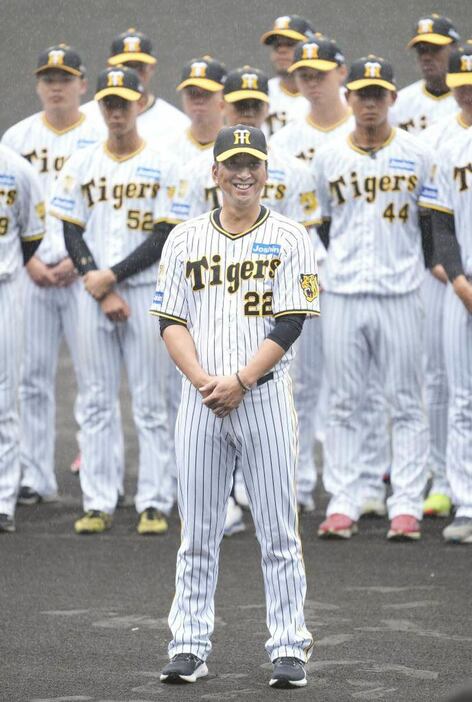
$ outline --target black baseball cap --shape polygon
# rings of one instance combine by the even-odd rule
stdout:
[[[177,87],[178,92],[187,86],[196,86],[208,91],[215,92],[222,90],[227,73],[226,68],[221,62],[207,55],[200,58],[193,59],[184,66],[181,81]]]
[[[151,42],[147,36],[133,28],[131,28],[119,35],[113,40],[108,64],[114,66],[128,62],[139,62],[147,64],[156,64],[157,60],[153,54],[153,50]]]
[[[136,70],[122,66],[118,67],[111,67],[101,72],[98,78],[95,100],[100,100],[110,95],[116,95],[128,101],[137,101],[145,93]]]
[[[62,43],[50,47],[39,54],[37,63],[37,67],[34,72],[36,74],[52,69],[61,70],[76,76],[82,77],[86,71],[82,63],[81,58],[77,51],[68,45]]]
[[[247,65],[246,66],[236,69],[228,73],[224,86],[224,100],[231,103],[247,99],[256,99],[269,103],[268,90],[268,76],[260,70]]]
[[[310,23],[305,19],[297,15],[287,15],[276,18],[272,29],[261,36],[260,41],[264,44],[271,44],[277,36],[281,36],[298,41],[304,41],[310,37],[314,30]]]
[[[296,46],[293,63],[288,70],[289,74],[302,67],[307,67],[322,71],[329,71],[345,63],[345,58],[338,47],[335,41],[317,33],[314,38],[300,43]]]
[[[446,82],[449,88],[455,88],[464,85],[472,85],[472,40],[468,40],[466,45],[460,47],[452,52],[449,58],[449,66],[446,78]]]
[[[262,130],[255,127],[239,124],[231,127],[224,127],[219,131],[214,144],[213,153],[216,162],[222,162],[240,153],[247,153],[265,162],[268,159],[266,139]]]
[[[449,18],[434,13],[421,18],[418,22],[415,28],[413,36],[406,47],[412,47],[419,43],[426,43],[433,44],[437,46],[444,46],[460,40],[459,34]]]
[[[371,54],[369,56],[361,58],[352,63],[346,83],[346,88],[351,91],[355,91],[372,85],[384,88],[391,91],[396,91],[397,89],[395,82],[392,65],[384,59]]]

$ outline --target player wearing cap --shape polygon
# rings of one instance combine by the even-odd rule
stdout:
[[[18,374],[21,343],[21,325],[18,317],[19,271],[23,262],[29,268],[31,259],[42,239],[44,227],[44,205],[38,178],[32,166],[6,146],[0,144],[0,181],[2,185],[0,192],[0,356],[2,368],[0,380],[0,532],[15,532],[14,516],[20,481],[19,421],[17,405]]]
[[[293,62],[294,51],[297,43],[306,41],[315,32],[308,21],[298,15],[287,15],[276,18],[272,29],[262,35],[260,41],[271,48],[271,61],[277,75],[269,80],[269,111],[264,128],[268,136],[272,135],[279,129],[292,120],[309,111],[309,105],[304,97],[299,91],[293,77],[288,70]]]
[[[305,228],[260,204],[262,191],[267,180],[265,139],[262,130],[240,124],[221,129],[215,143],[212,173],[222,193],[223,206],[174,228],[164,249],[159,277],[151,311],[160,318],[161,331],[171,357],[183,373],[182,399],[176,431],[189,440],[176,446],[182,538],[177,560],[176,593],[168,620],[174,638],[169,646],[170,662],[161,673],[162,682],[192,682],[207,674],[206,659],[210,652],[219,552],[235,461],[242,469],[261,550],[270,637],[265,647],[275,668],[269,684],[276,687],[300,687],[306,684],[304,665],[311,652],[312,638],[305,626],[303,611],[306,583],[299,537],[294,482],[297,451],[296,426],[288,368],[292,355],[291,345],[300,333],[305,315],[319,314],[316,262],[313,249]]]
[[[108,64],[110,67],[124,65],[135,70],[138,74],[145,93],[145,99],[142,104],[138,118],[138,132],[150,144],[164,148],[170,137],[178,133],[182,133],[189,125],[189,120],[182,112],[163,99],[155,96],[151,91],[151,84],[155,71],[157,60],[153,53],[152,43],[148,37],[134,28],[130,28],[125,32],[116,36],[112,43]],[[85,112],[96,117],[101,115],[94,100],[82,106]]]
[[[432,482],[429,494],[423,506],[425,516],[448,517],[452,508],[451,492],[446,469],[448,425],[448,393],[447,370],[444,347],[445,306],[447,274],[442,265],[438,262],[432,270],[433,274],[428,274],[423,287],[426,314],[425,337],[426,372],[426,397],[430,419],[431,439],[431,460]],[[423,132],[421,137],[438,153],[437,164],[441,165],[442,155],[455,140],[459,139],[472,124],[472,43],[468,42],[452,52],[449,61],[449,69],[446,80],[460,109],[457,113],[441,120]],[[434,183],[432,191],[426,189],[423,194],[423,198],[428,198],[431,192],[436,196],[437,191]]]
[[[455,101],[446,82],[446,77],[450,52],[459,40],[459,35],[451,21],[446,17],[434,13],[419,19],[412,38],[407,46],[415,50],[418,62],[423,78],[399,91],[397,100],[391,111],[390,122],[412,133],[418,133],[443,117],[454,113],[456,109]]]
[[[316,153],[312,164],[323,223],[322,234],[329,248],[324,267],[323,361],[331,393],[325,445],[324,484],[331,496],[326,519],[320,526],[319,536],[349,538],[355,531],[361,507],[363,477],[358,462],[361,436],[358,409],[362,401],[369,364],[375,362],[384,381],[386,395],[391,407],[393,456],[391,478],[393,493],[387,504],[391,521],[388,539],[417,539],[420,535],[419,519],[422,515],[422,497],[426,482],[426,463],[428,456],[428,431],[422,403],[422,304],[419,290],[424,274],[424,265],[418,203],[419,194],[431,167],[430,154],[416,139],[402,130],[392,129],[388,121],[388,109],[394,103],[396,89],[391,66],[383,59],[371,55],[352,63],[347,82],[348,101],[357,123],[352,134],[338,142],[326,144]]]
[[[58,492],[54,468],[55,422],[55,402],[54,391],[58,354],[61,341],[64,336],[72,358],[79,388],[75,409],[76,421],[81,425],[81,384],[77,358],[77,298],[79,286],[74,265],[67,252],[60,223],[46,215],[46,236],[31,260],[28,268],[30,276],[25,278],[22,288],[23,322],[23,350],[19,394],[20,403],[22,486],[19,495],[20,504],[30,504],[54,498]],[[30,161],[39,176],[44,199],[47,207],[54,182],[70,155],[76,150],[97,142],[103,135],[103,128],[80,111],[80,101],[87,88],[84,68],[77,50],[61,43],[39,53],[36,71],[36,88],[43,110],[15,124],[4,134],[2,142]]]
[[[165,223],[172,184],[171,166],[156,150],[147,146],[137,131],[137,115],[146,98],[137,73],[130,68],[109,68],[99,75],[96,97],[108,128],[107,141],[79,151],[71,157],[57,182],[51,204],[51,213],[62,220],[66,246],[84,282],[79,299],[79,360],[84,383],[83,453],[84,459],[80,474],[85,513],[75,524],[76,533],[98,533],[110,528],[120,486],[120,479],[113,458],[113,447],[117,437],[112,415],[117,401],[122,362],[126,367],[139,443],[138,483],[135,504],[140,517],[137,531],[142,534],[161,533],[167,530],[166,516],[173,504],[169,473],[169,434],[165,397],[165,377],[160,366],[164,348],[154,338],[144,302],[152,292],[155,262],[159,257],[168,228]]]

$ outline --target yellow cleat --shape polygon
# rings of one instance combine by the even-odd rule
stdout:
[[[444,518],[449,517],[452,509],[452,502],[450,497],[444,494],[437,493],[435,494],[430,494],[423,504],[423,513],[425,517]]]
[[[74,523],[74,527],[76,534],[92,534],[101,533],[109,529],[112,523],[112,516],[104,512],[96,510],[90,510]]]
[[[139,534],[144,535],[165,534],[168,530],[168,523],[166,517],[158,510],[152,507],[150,507],[141,513],[137,529]]]

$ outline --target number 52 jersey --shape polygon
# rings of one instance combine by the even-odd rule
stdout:
[[[319,315],[318,277],[314,249],[305,227],[262,206],[259,218],[250,229],[240,234],[230,234],[221,225],[220,208],[182,223],[172,231],[164,247],[151,313],[186,325],[194,340],[200,364],[210,375],[231,375],[247,363],[273,328],[277,317],[294,314]],[[290,349],[274,368],[274,377],[285,374],[294,351]]]

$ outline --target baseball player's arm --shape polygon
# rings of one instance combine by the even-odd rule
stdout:
[[[448,277],[452,284],[455,292],[461,300],[471,315],[472,313],[472,285],[465,276],[461,256],[460,247],[456,235],[454,217],[452,213],[438,211],[434,211],[432,216],[433,228],[434,246],[437,258],[444,268]]]
[[[426,268],[432,268],[434,259],[434,251],[432,229],[432,220],[431,211],[424,209],[420,209],[419,214],[419,222],[421,234],[421,238],[424,260]]]
[[[199,363],[195,346],[193,339],[185,324],[176,322],[172,320],[161,318],[160,323],[161,334],[169,354],[176,365],[194,386],[202,392],[203,386],[210,380],[210,376],[204,370]]]

